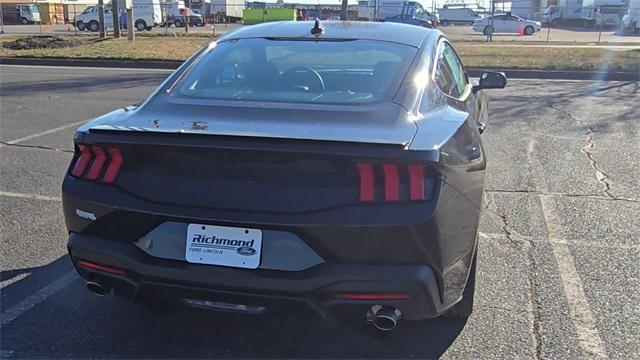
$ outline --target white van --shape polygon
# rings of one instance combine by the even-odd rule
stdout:
[[[162,15],[159,0],[134,0],[133,5],[134,25],[137,31],[147,30],[151,30],[154,26],[162,24]],[[78,30],[89,30],[95,32],[99,31],[99,15],[98,6],[88,6],[82,14],[77,15],[74,19],[74,24]],[[113,29],[113,16],[110,3],[105,6],[105,29]],[[121,27],[126,27],[126,12],[124,8],[124,2],[119,3],[120,12],[120,21]]]
[[[450,24],[467,24],[471,25],[476,20],[480,19],[482,17],[471,9],[467,8],[443,8],[438,10],[439,20],[441,25],[446,26]]]

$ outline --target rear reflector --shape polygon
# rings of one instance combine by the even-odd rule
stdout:
[[[96,270],[113,274],[122,275],[126,274],[124,270],[107,266],[94,263],[87,261],[81,260],[76,263],[80,266],[89,269]]]
[[[370,202],[374,200],[374,176],[372,164],[360,163],[357,165],[360,177],[360,201],[366,202]]]
[[[399,191],[400,189],[398,169],[396,165],[392,164],[383,164],[383,170],[385,179],[384,192],[386,201],[399,201]]]
[[[110,147],[106,148],[96,145],[90,146],[83,144],[78,144],[77,147],[80,155],[76,158],[75,163],[70,173],[73,177],[80,177],[89,180],[100,180],[106,183],[113,183],[117,178],[121,169],[124,159],[119,149],[115,147]],[[100,178],[104,169],[104,175]]]
[[[406,300],[410,298],[410,295],[405,293],[392,293],[388,294],[382,293],[346,293],[344,294],[338,294],[337,297],[344,300]]]

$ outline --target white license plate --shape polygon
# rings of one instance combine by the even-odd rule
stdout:
[[[261,230],[255,229],[194,224],[189,224],[187,230],[185,257],[188,262],[204,264],[244,268],[255,269],[259,266],[261,254],[262,234]]]

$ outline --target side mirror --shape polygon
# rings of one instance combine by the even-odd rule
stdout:
[[[507,80],[505,74],[501,72],[495,72],[483,71],[480,77],[478,85],[473,86],[472,90],[475,94],[478,90],[487,89],[500,89],[504,88],[507,84]]]

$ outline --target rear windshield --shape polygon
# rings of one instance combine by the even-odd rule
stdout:
[[[375,102],[380,100],[393,89],[397,88],[416,52],[416,48],[396,43],[361,40],[335,41],[242,39],[220,43],[197,63],[177,86],[178,93],[184,96],[210,99],[279,102],[304,102],[326,104],[343,104]]]

